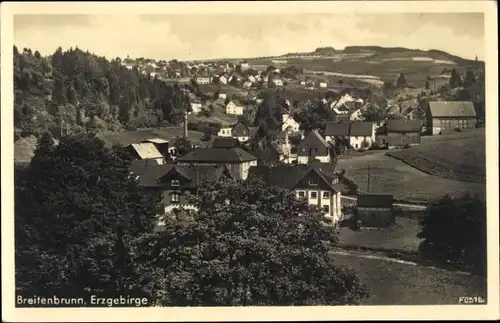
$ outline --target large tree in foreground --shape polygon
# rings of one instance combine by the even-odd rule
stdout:
[[[18,293],[26,295],[69,297],[84,297],[91,294],[104,296],[129,295],[145,295],[137,283],[136,270],[130,259],[130,242],[139,235],[153,230],[155,224],[155,212],[160,198],[159,194],[142,190],[133,179],[129,179],[129,159],[120,147],[106,148],[101,140],[92,135],[83,135],[76,137],[63,137],[56,146],[50,135],[45,135],[40,139],[30,166],[17,176],[15,197],[16,285]]]
[[[486,206],[484,202],[476,197],[473,197],[468,194],[458,198],[452,198],[447,195],[436,203],[430,205],[427,211],[427,215],[421,220],[422,230],[418,235],[419,238],[423,239],[419,248],[422,255],[443,262],[464,265],[479,273],[486,274]]]
[[[138,240],[137,246],[138,262],[143,273],[143,281],[153,298],[158,304],[170,306],[217,306],[296,305],[335,305],[356,304],[366,296],[367,292],[354,272],[344,267],[338,266],[328,254],[329,247],[338,242],[331,228],[324,225],[324,216],[317,211],[309,209],[306,202],[297,200],[294,193],[267,186],[256,179],[245,182],[224,182],[207,184],[195,199],[201,211],[183,221],[167,221],[163,228]]]

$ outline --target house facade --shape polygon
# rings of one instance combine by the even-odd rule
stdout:
[[[247,179],[250,167],[257,166],[257,158],[241,148],[210,148],[198,147],[188,152],[177,159],[178,165],[210,165],[214,166],[219,165],[225,165],[235,179],[242,180]]]
[[[220,137],[230,137],[238,139],[241,142],[245,142],[249,140],[251,135],[250,130],[247,126],[246,126],[240,121],[238,121],[238,122],[230,126],[224,126],[219,130],[218,135]]]
[[[357,196],[356,210],[356,214],[355,216],[357,221],[361,221],[361,226],[366,227],[388,227],[393,224],[394,218],[393,197],[392,195],[374,194],[361,194]]]
[[[191,102],[191,105],[192,113],[196,114],[200,112],[202,108],[202,106],[201,102]]]
[[[395,120],[388,120],[386,126],[387,140],[387,144],[388,148],[399,148],[409,146],[419,145],[421,142],[420,132],[421,134],[422,121],[419,119],[399,119]]]
[[[282,131],[286,131],[290,133],[298,133],[300,128],[300,124],[290,115],[288,114],[282,114]]]
[[[212,78],[210,77],[198,77],[196,80],[198,84],[210,84],[212,80]]]
[[[339,175],[335,173],[332,165],[328,164],[313,163],[306,165],[289,165],[267,166],[258,166],[251,169],[251,174],[260,177],[270,185],[293,191],[298,199],[305,199],[309,205],[318,207],[329,221],[328,222],[333,225],[342,220],[342,211],[341,197],[342,185],[340,182]]]
[[[427,131],[435,135],[444,132],[452,131],[456,129],[472,129],[476,127],[477,121],[476,111],[472,102],[470,101],[432,101],[430,102],[424,102],[426,114],[426,123]]]
[[[324,134],[325,136],[325,140],[330,143],[336,144],[340,141],[348,142],[349,138],[350,127],[350,123],[348,122],[327,122],[326,125]]]
[[[230,101],[226,106],[226,114],[231,115],[243,115],[244,108],[243,105],[235,101]]]
[[[327,88],[328,85],[327,82],[320,82],[319,85],[320,88]]]
[[[228,84],[228,77],[227,77],[224,75],[223,75],[219,77],[219,82],[220,84],[224,84],[224,85]]]
[[[323,163],[328,163],[331,161],[330,152],[330,146],[317,130],[313,130],[308,133],[303,139],[300,143],[297,148],[297,164],[306,164],[311,162],[317,160]]]
[[[162,220],[163,216],[172,214],[177,210],[184,210],[189,213],[198,211],[198,207],[193,199],[198,193],[198,189],[204,182],[217,181],[225,179],[231,179],[231,173],[223,166],[191,165],[187,166],[183,165],[165,164],[146,168],[145,170],[136,177],[139,186],[151,189],[160,190],[162,195],[161,204],[162,213],[158,214],[159,220],[159,225],[165,224]]]
[[[375,133],[375,127],[373,122],[363,121],[355,121],[350,124],[349,141],[350,146],[355,149],[366,149],[370,147],[376,140]]]

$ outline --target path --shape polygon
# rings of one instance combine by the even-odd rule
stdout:
[[[423,204],[419,204],[401,203],[394,203],[393,205],[398,207],[415,209],[418,210],[425,210],[427,207],[427,205]],[[358,199],[354,197],[345,196],[341,196],[342,199],[344,199],[352,201],[356,201]]]

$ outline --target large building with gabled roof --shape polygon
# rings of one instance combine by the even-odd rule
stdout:
[[[440,133],[457,129],[472,129],[476,127],[477,117],[473,103],[470,101],[432,101],[428,102],[425,102],[426,120],[427,131],[435,135]]]

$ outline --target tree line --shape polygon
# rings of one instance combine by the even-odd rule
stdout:
[[[14,88],[15,92],[14,115],[14,122],[17,132],[24,136],[33,134],[38,135],[50,130],[55,136],[92,131],[155,126],[163,124],[177,124],[182,121],[182,115],[190,105],[189,99],[177,84],[169,85],[158,79],[142,73],[136,68],[130,70],[122,66],[120,58],[110,60],[76,48],[63,51],[60,47],[50,56],[44,57],[37,51],[25,48],[21,51],[14,45]]]

